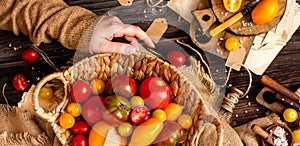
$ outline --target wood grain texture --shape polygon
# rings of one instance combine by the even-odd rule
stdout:
[[[281,18],[284,13],[286,6],[286,0],[279,0],[279,9],[277,14],[275,18],[270,22],[265,24],[259,25],[252,23],[252,21],[250,13],[245,15],[244,17],[234,24],[229,27],[228,29],[234,33],[238,35],[255,35],[259,34],[264,33],[270,30],[275,26],[277,25]],[[217,18],[221,23],[225,21],[233,16],[240,11],[241,11],[253,0],[243,0],[239,11],[234,13],[228,12],[225,9],[223,5],[223,0],[211,0],[212,6],[212,8]]]
[[[11,81],[14,74],[21,73],[25,75],[30,80],[28,90],[31,84],[35,84],[42,77],[55,71],[40,57],[37,62],[29,63],[23,61],[20,55],[23,49],[29,47],[31,43],[26,36],[15,36],[12,32],[0,31],[0,87],[2,88],[4,84],[8,84],[5,90],[5,94],[9,101],[9,105],[17,105],[21,98],[23,92],[19,92],[14,89]],[[73,6],[80,6],[88,9],[100,15],[106,14],[110,12],[118,16],[126,23],[134,24],[139,26],[145,31],[151,23],[152,20],[162,15],[148,13],[146,5],[141,5],[146,1],[142,0],[134,0],[133,5],[129,7],[120,7],[119,3],[115,0],[65,0],[66,3]],[[293,91],[297,89],[300,85],[300,53],[299,49],[300,43],[300,29],[298,29],[291,39],[278,55],[270,66],[266,71],[265,74],[269,76],[281,84]],[[260,81],[261,76],[253,75],[253,84],[247,98],[241,99],[237,105],[234,111],[231,123],[232,126],[240,125],[255,118],[264,116],[268,110],[255,101],[255,97],[263,87]],[[169,26],[167,32],[163,35],[162,43],[174,40],[181,40],[190,44],[193,45],[188,35],[189,25],[176,14],[168,10],[164,15],[168,22]],[[54,63],[59,67],[66,65],[66,62],[73,56],[74,52],[64,48],[57,42],[55,41],[50,44],[43,44],[39,47],[46,52]],[[198,49],[205,57],[208,60],[215,82],[220,85],[224,83],[226,76],[226,71],[229,69],[225,67],[225,60],[210,53],[203,51],[199,48]],[[229,81],[229,83],[245,92],[248,85],[248,73],[243,69],[239,72],[233,71]],[[2,94],[0,96],[0,103],[5,103]],[[166,45],[165,48],[173,49],[173,48]],[[23,47],[16,50],[14,48],[18,48],[19,46]]]

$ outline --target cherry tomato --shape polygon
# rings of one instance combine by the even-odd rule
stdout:
[[[132,107],[133,108],[134,108],[138,106],[143,106],[144,104],[144,103],[143,99],[139,96],[134,96],[130,99],[130,103]]]
[[[139,91],[140,91],[140,96],[143,98],[146,105],[152,108],[156,108],[156,109],[165,107],[169,104],[172,94],[171,88],[170,87],[162,78],[156,77],[151,77],[147,78],[141,83]]]
[[[294,138],[294,142],[296,143],[300,143],[300,129],[297,129],[293,131],[292,134]]]
[[[104,92],[105,88],[105,84],[103,80],[96,78],[94,79],[90,82],[92,91],[92,93],[96,95],[101,94]]]
[[[76,102],[80,102],[80,103],[84,101],[89,97],[91,93],[91,89],[89,85],[86,83],[80,80],[77,80],[79,81],[75,81],[72,85],[71,94],[71,99]]]
[[[135,107],[131,112],[130,115],[130,121],[133,125],[137,125],[145,121],[151,117],[151,110],[145,106],[139,106]]]
[[[163,122],[162,122],[155,118],[150,118],[136,127],[132,134],[130,143],[128,144],[131,145],[144,145],[151,145],[152,143],[156,138],[162,130],[163,128]]]
[[[102,118],[101,112],[103,109],[103,97],[99,96],[94,96],[90,98],[84,103],[84,104],[82,108],[82,115],[85,120],[89,123],[95,123],[101,120]]]
[[[26,89],[27,85],[27,80],[25,76],[21,74],[16,74],[13,78],[13,85],[15,89],[19,91],[24,91],[22,90]]]
[[[284,110],[283,115],[284,120],[288,122],[293,122],[297,120],[298,116],[298,114],[296,110],[291,108],[288,108]]]
[[[79,117],[81,114],[81,109],[82,111],[81,106],[81,105],[77,103],[73,102],[72,102],[70,103],[69,103],[66,109],[66,112],[70,113],[71,115],[75,117]]]
[[[234,37],[232,37],[228,38],[225,42],[225,48],[229,51],[234,51],[239,49],[240,45],[240,43],[238,39]]]
[[[118,131],[121,136],[126,137],[130,136],[132,132],[132,128],[133,129],[131,124],[127,122],[124,123],[123,123],[118,127]]]
[[[126,97],[128,98],[135,95],[137,91],[137,85],[134,79],[126,75],[119,75],[112,77],[112,79],[108,81],[106,88],[107,91],[105,92],[109,95],[113,94],[113,93],[117,95]]]
[[[167,120],[173,121],[177,120],[177,118],[181,115],[183,108],[184,107],[180,105],[175,103],[170,103],[163,109],[166,113]]]
[[[50,99],[53,97],[53,91],[51,87],[45,86],[41,88],[39,93],[39,97],[43,99],[49,100]]]
[[[154,118],[156,118],[161,121],[162,121],[162,122],[166,120],[166,112],[164,110],[160,109],[156,109],[152,114],[153,119]]]
[[[27,48],[29,49],[25,49],[22,53],[22,57],[25,61],[29,62],[33,62],[37,60],[38,56],[38,53],[35,49],[31,48]]]
[[[88,146],[88,142],[86,137],[82,135],[77,135],[73,137],[72,142],[72,146]]]
[[[178,123],[185,129],[189,129],[192,125],[192,119],[190,115],[186,114],[183,114],[179,116],[178,119]]]
[[[60,126],[66,129],[68,129],[72,127],[75,123],[75,119],[71,114],[67,113],[62,113],[59,119]]]
[[[176,66],[180,66],[184,65],[185,61],[186,61],[186,57],[185,56],[181,51],[173,50],[169,52],[168,52],[167,56],[167,60],[172,64]]]
[[[115,124],[120,122],[124,122],[128,119],[130,111],[130,104],[127,98],[120,96],[112,95],[107,97],[106,96],[104,104],[109,114],[105,114],[104,118],[110,123],[114,123]]]
[[[78,120],[80,121],[75,122],[74,126],[70,129],[71,133],[75,135],[87,135],[90,131],[91,127],[86,122],[82,120]]]
[[[154,145],[152,146],[174,146],[181,145],[184,141],[185,139],[185,135],[183,129],[177,122],[166,120],[164,123],[163,129],[155,140]]]

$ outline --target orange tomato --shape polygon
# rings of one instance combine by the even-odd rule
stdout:
[[[189,129],[192,125],[193,121],[192,123],[192,119],[191,116],[186,114],[183,114],[179,116],[178,119],[178,123],[185,129]]]
[[[59,119],[60,126],[67,129],[73,127],[73,126],[75,123],[75,119],[71,114],[67,113],[62,113]]]
[[[251,13],[251,15],[252,19],[255,24],[264,24],[269,22],[273,20],[276,16],[279,9],[279,7],[278,0],[262,0],[257,4]]]
[[[170,103],[162,110],[164,110],[166,114],[167,120],[174,121],[181,115],[183,108],[184,107],[180,105],[175,103]]]
[[[110,130],[114,127],[103,121],[99,121],[93,126],[89,134],[88,139],[89,146],[102,146],[107,145],[107,143],[111,144],[115,143],[108,138],[108,139],[106,138],[109,131]],[[120,141],[119,146],[125,146],[127,142],[127,139],[124,137],[120,137]]]
[[[239,10],[241,6],[242,0],[223,0],[223,4],[225,8],[228,12],[235,12]]]
[[[131,140],[129,146],[134,146],[149,145],[153,142],[162,130],[163,128],[163,122],[162,122],[156,118],[151,118],[149,119],[135,128],[134,132],[132,134]]]
[[[105,122],[104,121],[100,121],[96,123],[92,128],[89,134],[88,139],[89,146],[104,146],[105,140],[107,138],[105,138],[109,129],[113,128],[113,126],[111,126]]]

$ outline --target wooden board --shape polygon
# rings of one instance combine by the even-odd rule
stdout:
[[[284,13],[286,5],[287,0],[279,0],[279,10],[276,17],[270,22],[265,24],[259,25],[254,24],[251,19],[251,15],[249,13],[240,20],[228,28],[229,30],[238,35],[255,35],[267,32],[277,25]],[[227,12],[224,7],[223,5],[223,1],[221,0],[211,0],[212,5],[212,9],[218,21],[223,22],[232,17],[235,13]],[[240,10],[243,10],[246,6],[248,4],[252,1],[250,0],[243,0],[242,3]]]
[[[254,37],[246,36],[240,36],[227,31],[224,31],[213,37],[209,36],[207,33],[209,32],[210,28],[215,26],[216,17],[211,9],[204,9],[202,10],[198,10],[193,12],[193,14],[195,18],[190,27],[190,32],[191,38],[196,45],[202,49],[208,52],[223,58],[227,60],[229,53],[230,52],[225,49],[225,42],[227,38],[232,37],[236,37],[241,43],[246,52],[245,57],[250,50]],[[242,58],[243,61],[246,58]]]

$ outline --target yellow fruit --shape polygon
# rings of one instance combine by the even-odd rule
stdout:
[[[298,116],[298,114],[296,110],[291,108],[288,108],[284,110],[283,115],[284,120],[288,122],[293,122],[297,120]]]
[[[294,142],[296,143],[300,143],[300,129],[295,129],[297,130],[294,130],[292,134],[294,138]]]
[[[278,12],[279,8],[278,0],[263,0],[259,2],[253,10],[251,14],[252,19],[255,24],[264,24],[269,22],[273,20],[276,16]]]
[[[223,0],[223,4],[225,8],[228,12],[235,12],[239,10],[241,6],[242,0]]]
[[[81,105],[77,103],[73,102],[69,103],[66,109],[66,113],[67,112],[73,116],[75,117],[79,117],[81,114]]]
[[[234,51],[239,49],[240,45],[240,43],[238,39],[234,37],[231,37],[227,39],[225,43],[225,48],[229,51]]]

